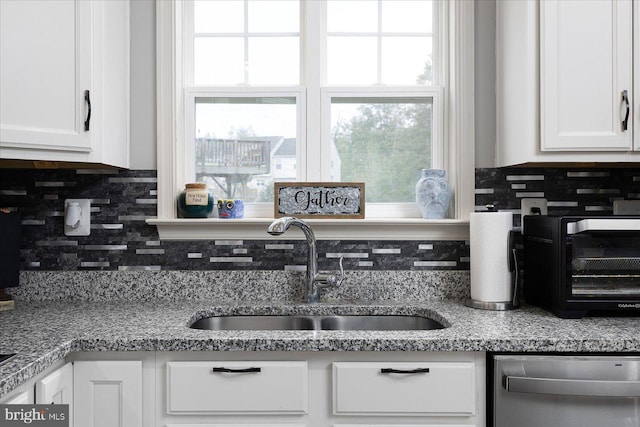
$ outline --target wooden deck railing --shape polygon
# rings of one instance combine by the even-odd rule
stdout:
[[[241,140],[197,138],[195,142],[195,146],[196,168],[198,172],[209,173],[216,175],[239,174],[267,174],[270,170],[270,145],[269,141],[251,141]]]

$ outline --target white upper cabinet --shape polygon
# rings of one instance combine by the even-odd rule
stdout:
[[[45,147],[55,149],[89,152],[91,148],[89,133],[84,131],[83,122],[88,112],[82,96],[84,91],[91,89],[91,2],[56,2],[42,1],[34,5],[30,2],[10,1],[0,3],[1,59],[0,63],[2,139],[3,147],[18,144],[25,148]]]
[[[40,1],[0,1],[0,159],[95,163],[123,167],[129,166],[129,0],[44,0]]]
[[[497,2],[497,82],[497,167],[532,163],[602,162],[639,162],[640,158],[637,130],[640,112],[634,95],[638,90],[638,77],[634,78],[640,67],[637,31],[640,27],[639,4],[628,0],[580,0],[572,1],[550,0],[529,0],[516,2]]]
[[[542,151],[595,151],[632,150],[632,134],[633,123],[628,102],[633,93],[632,6],[631,1],[620,0],[608,1],[544,1],[540,3],[541,41],[540,51],[541,85]]]
[[[633,105],[632,109],[634,112],[633,119],[635,132],[634,133],[634,149],[640,153],[640,1],[636,1],[633,6],[634,10],[634,21],[635,25],[634,32],[634,58],[635,62],[634,67],[635,74],[634,77],[634,92],[636,95],[633,99]]]

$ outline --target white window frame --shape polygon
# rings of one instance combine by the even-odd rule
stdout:
[[[416,98],[421,97],[433,99],[431,141],[437,141],[432,146],[432,169],[449,169],[445,166],[447,155],[446,148],[443,142],[442,130],[444,122],[441,112],[442,89],[430,86],[425,87],[377,88],[372,92],[371,86],[358,88],[354,87],[345,88],[337,87],[327,87],[319,90],[322,98],[320,114],[322,133],[329,137],[331,128],[331,116],[330,111],[332,98],[351,98],[384,97],[401,99],[406,98]],[[417,219],[418,209],[416,203],[366,203],[366,214],[371,215],[370,219],[387,218],[391,217],[401,219]],[[320,158],[323,163],[320,170],[328,170],[331,159],[329,144],[320,144],[321,150]]]
[[[281,88],[276,89],[266,88],[232,88],[192,87],[185,90],[185,105],[186,113],[185,117],[190,118],[185,120],[185,141],[195,141],[195,136],[193,132],[195,116],[195,99],[201,97],[222,97],[239,98],[274,97],[295,98],[297,106],[296,121],[297,132],[296,137],[297,141],[301,141],[306,133],[306,123],[304,119],[306,115],[306,92],[301,87]],[[250,218],[265,218],[273,214],[273,205],[262,203],[245,203],[245,217]],[[297,164],[301,166],[297,171],[298,175],[304,176],[306,165],[306,147],[303,143],[296,152]],[[185,162],[183,176],[195,176],[195,165],[191,162]],[[196,158],[192,152],[190,158]]]
[[[308,219],[319,239],[360,240],[468,240],[469,232],[468,228],[469,214],[474,208],[474,181],[475,177],[474,158],[474,4],[465,0],[444,0],[442,10],[449,24],[447,37],[438,48],[441,58],[449,62],[448,72],[440,77],[445,93],[429,92],[429,88],[424,89],[425,93],[433,93],[435,102],[444,103],[445,117],[434,117],[434,132],[441,132],[446,143],[441,157],[450,183],[455,190],[450,219],[430,220],[419,218],[367,218],[359,220]],[[178,0],[166,0],[156,3],[157,116],[158,136],[157,144],[158,168],[158,217],[146,221],[157,226],[160,238],[166,240],[241,239],[271,239],[265,230],[274,217],[237,219],[185,219],[177,217],[175,199],[184,186],[185,159],[183,143],[185,132],[185,109],[199,92],[196,88],[187,93],[183,89],[186,70],[181,61],[183,48],[177,36],[182,34],[182,2]],[[323,114],[322,124],[312,125],[320,127],[327,126],[327,113],[320,111],[321,99],[308,99],[317,97],[358,93],[358,88],[327,88],[316,94],[307,93],[308,114]],[[310,84],[322,82],[317,66],[302,71]],[[321,145],[308,139],[318,137],[323,129],[305,128],[308,146],[315,150]],[[250,88],[249,92],[257,96],[267,96],[270,88]],[[229,92],[247,94],[247,89],[229,88]],[[308,170],[308,180],[316,179],[315,171]],[[279,89],[270,92],[280,96],[284,93]],[[300,162],[300,169],[307,167],[305,160]],[[299,159],[305,159],[307,153],[299,153]],[[289,238],[303,238],[293,232]],[[308,6],[321,2],[307,2]],[[323,161],[329,161],[327,156],[322,156]],[[292,93],[300,88],[291,88]],[[415,95],[416,87],[410,90]]]

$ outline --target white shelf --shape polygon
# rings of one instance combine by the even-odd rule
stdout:
[[[463,240],[469,240],[469,221],[451,219],[431,220],[416,218],[377,218],[375,219],[305,219],[312,227],[317,239],[322,240]],[[266,230],[273,218],[237,219],[170,219],[154,218],[145,220],[148,224],[157,226],[160,240],[212,240],[239,239],[262,240],[278,239],[289,240],[304,238],[300,230],[294,227],[279,237],[269,235]]]

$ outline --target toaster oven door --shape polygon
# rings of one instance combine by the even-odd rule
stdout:
[[[635,300],[640,302],[640,219],[625,219],[609,218],[607,219],[591,219],[568,224],[566,267],[567,276],[565,282],[569,288],[570,300]]]

